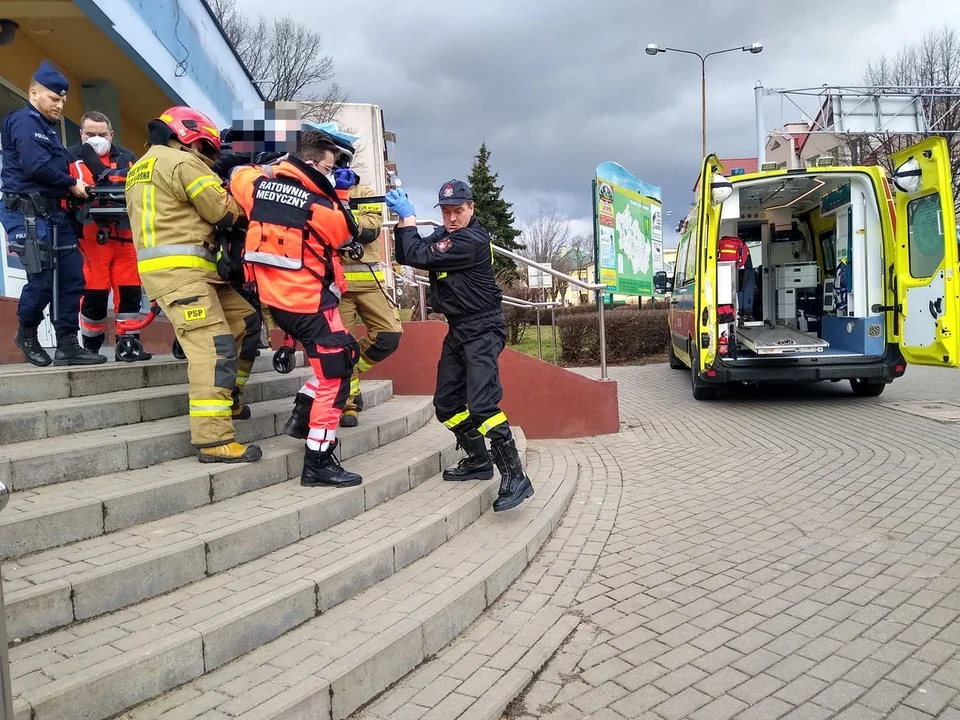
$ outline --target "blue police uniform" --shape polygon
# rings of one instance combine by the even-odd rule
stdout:
[[[52,248],[56,242],[57,261],[58,311],[54,323],[57,333],[57,364],[96,364],[107,358],[78,351],[79,309],[85,285],[82,260],[75,231],[62,206],[62,201],[77,181],[68,173],[69,159],[55,126],[31,105],[8,114],[2,125],[0,187],[3,197],[0,207],[0,222],[6,230],[9,249],[24,256],[31,216],[35,216],[35,232],[40,244]],[[36,340],[38,326],[43,321],[43,312],[54,296],[54,272],[51,266],[28,274],[27,283],[21,294],[18,309],[20,324],[16,342],[29,361],[37,365],[49,365],[51,360]],[[65,77],[47,63],[42,63],[33,79],[50,91],[65,96],[69,86]]]

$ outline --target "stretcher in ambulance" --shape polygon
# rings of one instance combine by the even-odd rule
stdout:
[[[728,178],[715,155],[705,158],[695,208],[682,224],[670,313],[670,366],[690,372],[693,397],[710,400],[724,383],[849,381],[855,396],[880,396],[886,385],[904,374],[907,364],[960,368],[960,286],[956,221],[948,151],[944,138],[930,138],[892,156],[895,173],[889,180],[883,168],[827,165],[791,170],[770,170]],[[740,241],[749,252],[731,254],[728,248]]]

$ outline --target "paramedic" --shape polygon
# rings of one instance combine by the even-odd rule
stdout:
[[[80,326],[84,347],[93,352],[98,353],[104,341],[108,314],[108,301],[111,290],[115,293],[116,320],[134,320],[139,318],[142,294],[132,233],[127,219],[99,226],[91,219],[84,224],[79,240],[83,261],[85,289],[80,310]],[[126,170],[137,160],[131,151],[113,143],[114,132],[109,118],[101,112],[91,111],[82,115],[80,123],[81,142],[68,148],[71,175],[92,186],[101,183],[124,183],[125,172],[109,173],[110,170]],[[134,356],[137,361],[151,359],[151,354],[144,351]],[[93,150],[95,156],[84,150],[86,145]],[[139,333],[131,333],[131,337],[138,338]]]
[[[507,418],[498,406],[503,394],[499,376],[498,358],[506,343],[505,323],[501,308],[502,293],[494,277],[492,241],[474,215],[474,204],[471,188],[463,181],[451,180],[440,188],[438,205],[442,210],[444,226],[425,239],[417,232],[414,206],[401,189],[391,190],[386,197],[388,207],[400,217],[395,233],[396,259],[401,264],[429,271],[430,285],[435,309],[446,316],[449,328],[443,343],[434,398],[434,405],[438,419],[456,434],[458,445],[469,453],[457,465],[444,471],[445,480],[490,479],[493,475],[493,468],[485,446],[485,436],[491,440],[491,452],[501,475],[499,495],[493,506],[496,512],[514,508],[533,495],[533,487],[523,468]]]
[[[362,477],[341,467],[336,457],[338,423],[349,394],[350,380],[359,355],[358,345],[341,323],[337,305],[346,285],[336,251],[355,238],[356,224],[336,196],[334,172],[337,149],[330,139],[315,131],[303,132],[298,150],[274,166],[238,166],[229,171],[230,189],[249,219],[243,260],[253,268],[259,297],[280,328],[302,344],[315,374],[296,395],[294,411],[283,429],[287,435],[306,440],[301,485],[347,487],[361,484]]]
[[[19,327],[14,340],[27,361],[38,366],[48,366],[52,360],[39,342],[38,330],[47,304],[56,303],[56,317],[51,317],[57,337],[56,365],[90,365],[105,362],[107,358],[83,349],[78,342],[80,301],[84,288],[82,259],[74,230],[61,204],[68,193],[78,198],[86,198],[86,183],[70,175],[67,152],[61,142],[58,127],[69,86],[67,78],[45,61],[35,73],[29,86],[29,105],[6,116],[2,129],[2,172],[0,176],[3,198],[0,208],[0,222],[6,230],[10,252],[20,256],[27,274],[27,283],[21,293],[18,308]]]
[[[217,231],[228,231],[241,216],[241,209],[226,192],[220,179],[210,172],[220,150],[220,135],[213,122],[199,111],[177,105],[149,123],[148,151],[128,172],[126,183],[127,210],[133,232],[140,276],[149,299],[155,300],[173,325],[188,364],[191,439],[201,463],[241,463],[257,461],[263,454],[258,446],[237,443],[233,420],[250,418],[250,409],[242,404],[242,391],[256,356],[261,321],[255,311],[218,272],[214,256]]]

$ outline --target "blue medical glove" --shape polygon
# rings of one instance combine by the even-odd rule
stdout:
[[[398,215],[402,220],[415,215],[414,206],[402,189],[393,189],[388,192],[385,197],[386,204],[390,210]]]
[[[349,168],[337,168],[334,172],[336,183],[335,185],[336,189],[344,190],[352,188],[356,183],[356,174]]]

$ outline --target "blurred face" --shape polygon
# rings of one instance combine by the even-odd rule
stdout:
[[[88,119],[81,125],[81,142],[87,142],[90,138],[97,137],[102,138],[112,145],[114,134],[105,122],[99,122]]]
[[[454,232],[467,226],[474,215],[474,202],[471,201],[463,204],[454,206],[450,205],[441,206],[441,209],[444,225],[448,232]]]
[[[56,122],[61,118],[66,98],[42,86],[38,85],[30,88],[29,93],[30,102],[46,119],[52,122]]]

